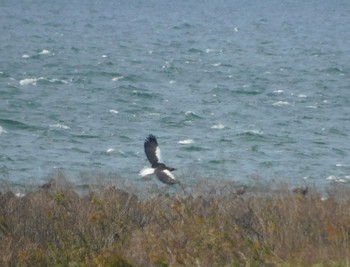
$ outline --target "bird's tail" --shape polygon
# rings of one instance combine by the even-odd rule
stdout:
[[[139,173],[139,176],[146,177],[146,176],[154,174],[155,170],[154,168],[145,167],[141,169]]]

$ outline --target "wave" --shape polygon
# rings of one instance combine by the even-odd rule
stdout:
[[[113,77],[112,80],[113,81],[118,81],[125,78],[123,77],[125,76],[115,76],[117,77]]]
[[[194,143],[193,139],[185,139],[183,140],[179,140],[178,143],[181,144],[186,145]]]
[[[186,118],[189,119],[202,119],[202,117],[198,115],[194,112],[189,110],[190,111],[186,111],[185,114]]]
[[[37,84],[37,82],[42,81],[50,83],[67,84],[68,82],[68,81],[61,79],[55,79],[57,78],[49,79],[44,77],[40,77],[38,78],[26,78],[19,81],[19,84],[23,86],[33,85],[36,86]]]
[[[37,58],[42,55],[48,55],[52,52],[48,51],[50,50],[44,49],[40,51],[33,55],[30,55],[26,53],[25,52],[22,56],[23,59],[33,58]]]
[[[347,176],[343,177],[344,178],[335,175],[331,175],[327,177],[326,180],[329,180],[340,183],[345,183],[350,182],[350,176]]]
[[[76,138],[87,139],[93,139],[101,137],[97,135],[85,134],[74,134],[76,135],[71,135]]]
[[[226,94],[234,96],[242,96],[240,95],[247,96],[254,96],[262,94],[264,90],[262,89],[247,89],[251,87],[248,85],[244,85],[243,84],[242,89],[233,89],[225,85],[218,85],[212,90],[212,94],[218,95],[221,94]]]
[[[115,152],[115,149],[113,148],[108,148],[106,151],[106,153],[110,154]]]
[[[181,148],[187,151],[207,151],[210,149],[198,146],[190,145],[192,146],[184,146]]]
[[[0,135],[4,133],[6,133],[6,131],[1,125],[0,127]]]
[[[190,53],[201,54],[205,53],[201,50],[196,48],[192,48],[188,49],[189,54]]]
[[[70,129],[70,127],[66,125],[62,124],[50,124],[49,127],[52,128],[66,129]]]
[[[33,129],[36,128],[25,123],[19,121],[8,119],[0,119],[0,123],[5,127],[8,129]]]
[[[19,84],[25,86],[28,85],[36,85],[37,81],[41,78],[28,78],[20,80]]]
[[[248,131],[243,131],[243,132],[238,134],[238,136],[240,136],[247,140],[251,140],[249,141],[256,140],[261,140],[265,139],[264,133],[262,131],[256,130],[246,130]]]
[[[227,127],[223,124],[219,123],[220,124],[216,124],[210,127],[213,129],[223,129]]]
[[[287,106],[291,106],[291,104],[287,101],[278,101],[276,102],[275,102],[271,105],[279,107]]]
[[[45,55],[50,54],[50,51],[46,49],[44,49],[40,52],[38,53],[41,55]]]

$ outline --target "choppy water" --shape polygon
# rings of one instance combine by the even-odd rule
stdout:
[[[32,0],[21,3],[7,0],[1,2],[0,22],[0,178],[22,185],[44,180],[55,169],[61,168],[74,175],[83,172],[112,173],[140,183],[137,172],[147,164],[143,150],[143,139],[151,132],[158,137],[164,161],[178,168],[178,175],[187,183],[198,177],[214,177],[246,181],[247,177],[254,176],[297,184],[307,181],[320,185],[333,181],[350,183],[349,138],[350,118],[350,2],[346,0],[292,1],[285,0],[259,1],[161,1],[60,1]]]

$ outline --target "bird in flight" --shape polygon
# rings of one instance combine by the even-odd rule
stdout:
[[[144,143],[144,147],[145,153],[147,158],[151,164],[151,168],[147,167],[143,168],[140,172],[139,175],[143,177],[153,174],[155,174],[161,182],[172,185],[178,183],[178,181],[174,175],[170,172],[175,170],[175,168],[169,167],[165,165],[166,164],[160,162],[161,160],[161,155],[159,147],[157,141],[156,137],[151,134],[145,139]]]

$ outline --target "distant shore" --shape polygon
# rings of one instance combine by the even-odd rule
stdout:
[[[189,192],[174,191],[163,193],[161,188],[149,193],[148,197],[139,196],[130,190],[113,185],[101,185],[85,194],[78,194],[63,177],[56,178],[23,196],[17,196],[11,191],[2,191],[0,195],[0,266],[349,266],[350,252],[350,189],[335,184],[327,189],[325,195],[312,188],[301,187],[292,189],[282,185],[278,188],[267,190],[250,191],[232,182],[225,181],[220,185],[201,183]]]

